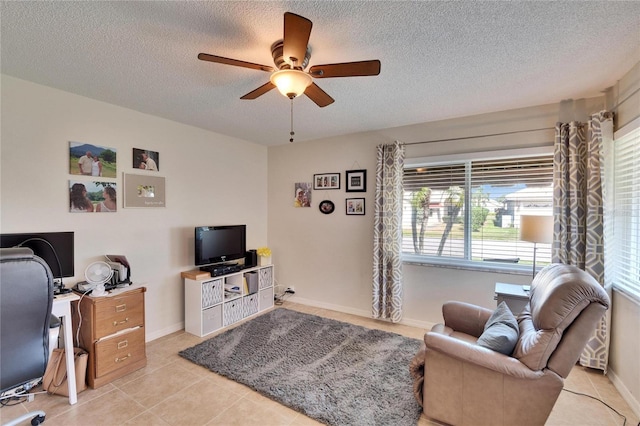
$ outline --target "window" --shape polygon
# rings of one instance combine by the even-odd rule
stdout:
[[[552,147],[540,149],[478,154],[471,158],[408,159],[405,163],[404,177],[403,228],[403,259],[408,262],[435,264],[445,264],[478,268],[523,270],[532,271],[534,251],[534,244],[519,240],[520,214],[552,215],[553,164]],[[536,266],[542,266],[549,263],[551,258],[551,244],[536,244]]]
[[[613,164],[609,162],[605,163],[605,176],[611,184],[606,187],[611,197],[606,192],[605,221],[605,264],[607,280],[617,289],[640,302],[640,166],[640,118],[616,132],[613,144]]]

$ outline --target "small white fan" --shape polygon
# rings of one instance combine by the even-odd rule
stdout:
[[[97,261],[90,264],[85,271],[85,277],[88,283],[95,287],[92,292],[92,296],[101,296],[106,294],[104,284],[110,280],[113,274],[113,269],[105,262],[101,261]]]

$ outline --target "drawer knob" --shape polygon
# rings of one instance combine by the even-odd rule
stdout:
[[[126,310],[126,304],[122,304],[120,305],[116,305],[115,307],[115,311],[118,312],[122,312]]]
[[[131,355],[130,353],[128,354],[124,357],[120,358],[115,358],[115,362],[118,363],[124,361],[132,356]]]
[[[123,321],[117,322],[119,321],[114,321],[113,324],[113,326],[116,326],[124,324],[128,322],[129,320],[128,316],[127,319],[126,317]]]

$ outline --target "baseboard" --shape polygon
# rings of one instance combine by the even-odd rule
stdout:
[[[630,391],[626,387],[624,383],[615,373],[610,367],[607,372],[607,376],[611,381],[614,386],[618,391],[623,399],[627,402],[631,409],[634,413],[636,417],[640,418],[640,401],[636,400]]]
[[[355,309],[351,307],[321,302],[314,300],[302,298],[296,296],[292,296],[285,299],[288,301],[314,307],[336,311],[344,313],[351,314],[367,318],[371,318],[371,311],[365,310]],[[426,331],[431,329],[434,324],[429,322],[409,319],[403,319],[398,323],[405,325],[424,329]]]
[[[184,321],[179,323],[175,324],[160,330],[145,335],[145,341],[148,342],[152,341],[170,334],[184,329]]]

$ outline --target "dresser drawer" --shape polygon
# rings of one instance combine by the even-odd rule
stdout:
[[[104,298],[95,303],[95,340],[99,339],[129,328],[144,325],[144,298],[143,293],[134,293],[129,295]]]
[[[95,376],[100,377],[113,371],[125,368],[129,365],[141,360],[145,358],[145,336],[144,327],[140,327],[131,331],[96,342],[95,347]]]

